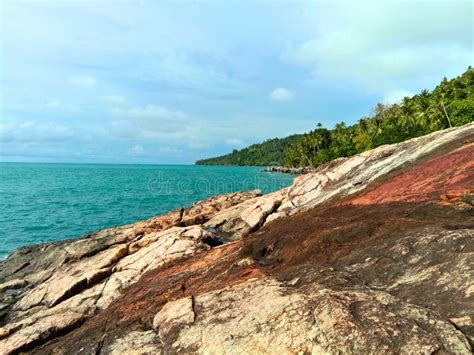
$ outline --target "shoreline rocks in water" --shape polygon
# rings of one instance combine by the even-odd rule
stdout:
[[[343,353],[471,353],[474,336],[474,290],[472,284],[474,277],[474,207],[471,202],[474,191],[474,124],[469,124],[331,162],[310,173],[296,177],[292,186],[267,195],[252,191],[216,196],[148,220],[96,232],[79,239],[20,248],[0,264],[0,353],[76,354],[167,353],[185,352],[200,353],[262,353],[314,352]]]
[[[301,167],[295,168],[291,167],[275,166],[269,166],[263,170],[263,172],[276,173],[282,173],[298,175],[310,173],[316,170],[314,169],[316,168],[308,167]]]

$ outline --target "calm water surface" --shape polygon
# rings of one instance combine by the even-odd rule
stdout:
[[[80,236],[99,229],[129,223],[161,214],[181,206],[187,206],[198,200],[217,194],[259,188],[266,194],[292,184],[293,175],[261,173],[262,168],[254,167],[226,167],[157,165],[48,164],[0,163],[0,260],[20,246],[45,242]]]

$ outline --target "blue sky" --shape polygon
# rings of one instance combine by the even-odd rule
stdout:
[[[473,4],[468,1],[374,1],[370,2],[328,1],[311,2],[231,1],[57,1],[53,2],[0,0],[0,161],[15,161],[142,163],[192,163],[197,159],[218,155],[270,138],[308,131],[319,122],[330,128],[337,122],[353,123],[370,112],[377,102],[393,102],[426,88],[431,89],[445,76],[449,78],[459,75],[473,62]]]

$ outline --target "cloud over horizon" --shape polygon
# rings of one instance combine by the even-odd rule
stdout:
[[[283,88],[275,88],[269,95],[270,99],[274,100],[275,101],[286,102],[294,100],[295,94],[293,91]]]
[[[342,120],[350,124],[370,112],[377,102],[392,103],[423,89],[431,89],[445,76],[449,78],[460,74],[472,63],[473,43],[473,3],[466,1],[394,1],[368,2],[338,1],[330,2],[174,3],[132,0],[109,3],[92,0],[74,2],[20,1],[3,2],[0,22],[2,65],[0,73],[0,160],[65,161],[171,163],[191,163],[200,158],[223,154],[266,139],[311,130],[318,121],[329,127]]]
[[[70,78],[70,83],[76,86],[87,88],[95,86],[97,81],[95,77],[91,76],[78,76]]]

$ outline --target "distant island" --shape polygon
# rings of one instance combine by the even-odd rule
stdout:
[[[260,166],[279,165],[292,168],[307,167],[315,167],[340,157],[347,157],[387,144],[399,143],[408,139],[425,135],[445,128],[461,126],[474,120],[474,71],[470,66],[463,74],[451,80],[444,78],[438,86],[432,91],[424,90],[412,97],[406,97],[399,103],[388,105],[380,103],[374,108],[372,116],[362,118],[354,125],[348,126],[343,122],[336,124],[335,129],[329,130],[318,123],[316,129],[305,134],[297,134],[282,138],[274,138],[222,156],[196,161],[196,165],[219,165]]]

